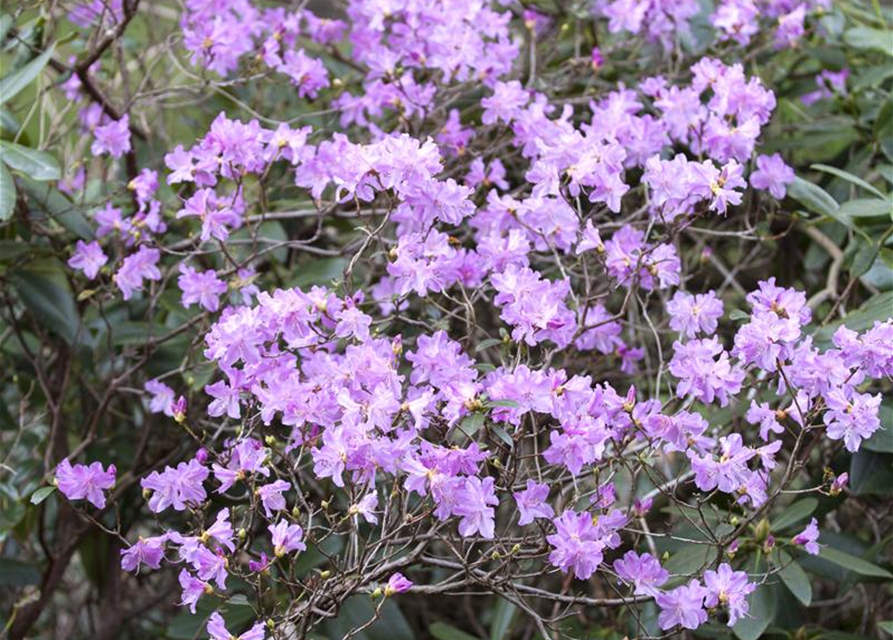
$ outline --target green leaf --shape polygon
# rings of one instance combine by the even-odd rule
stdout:
[[[85,240],[92,240],[94,236],[93,226],[84,214],[81,208],[72,203],[61,191],[43,182],[39,182],[26,178],[19,180],[19,185],[29,197],[35,206],[31,208],[32,213],[41,210],[63,227]]]
[[[518,612],[517,607],[506,599],[500,598],[495,608],[490,626],[490,631],[489,640],[503,640],[510,629],[514,618]]]
[[[474,436],[484,425],[485,421],[485,416],[479,412],[475,412],[468,416],[459,424],[458,431],[464,434],[470,438]]]
[[[812,598],[812,588],[809,578],[803,568],[786,553],[780,550],[779,553],[779,562],[785,567],[778,573],[782,581],[795,597],[805,606],[809,606]]]
[[[712,545],[706,544],[691,544],[684,547],[676,553],[672,554],[668,561],[665,563],[664,568],[672,574],[677,574],[687,576],[696,573],[713,561],[716,557],[716,550]]]
[[[787,195],[795,199],[811,211],[834,219],[848,227],[854,226],[851,220],[840,214],[840,207],[836,200],[820,187],[796,176],[793,183],[788,186]]]
[[[509,434],[505,430],[503,427],[497,424],[492,424],[490,427],[490,431],[496,435],[502,442],[506,444],[509,449],[513,449],[514,445],[514,442]]]
[[[435,622],[428,627],[429,634],[438,640],[481,640],[451,625],[441,622]]]
[[[295,274],[291,281],[291,286],[305,288],[312,285],[328,285],[334,280],[340,279],[344,270],[348,264],[348,260],[340,257],[329,257],[325,258],[316,258],[309,263],[293,271]]]
[[[893,456],[862,448],[851,456],[850,471],[850,487],[855,495],[888,495],[893,494]]]
[[[48,153],[36,150],[20,145],[0,140],[0,159],[10,167],[37,181],[58,180],[61,176],[61,171],[58,163],[54,157]]]
[[[885,198],[884,194],[863,179],[850,173],[829,165],[821,164],[813,164],[810,168],[820,171],[831,174],[860,187],[876,195],[880,198]]]
[[[885,569],[863,559],[828,546],[824,546],[820,551],[819,557],[844,568],[864,576],[893,579],[893,575]]]
[[[877,243],[863,241],[859,245],[858,249],[849,270],[851,274],[854,278],[859,278],[870,270],[874,263],[880,251],[880,247]]]
[[[14,179],[7,169],[4,164],[0,163],[0,221],[8,220],[12,215],[16,201],[16,189]]]
[[[874,49],[893,57],[893,34],[888,30],[877,29],[866,27],[856,27],[847,30],[844,34],[844,41],[851,46],[860,49]]]
[[[4,104],[16,95],[36,78],[48,63],[54,52],[55,44],[53,44],[42,53],[27,64],[16,71],[9,74],[0,80],[0,105]]]
[[[848,219],[886,217],[890,216],[893,211],[893,203],[885,199],[855,199],[846,202],[840,206],[839,214]]]
[[[885,632],[893,637],[893,621],[883,621],[878,623],[878,627]]]
[[[500,345],[504,342],[500,339],[496,338],[492,338],[481,341],[475,348],[475,353],[482,351],[494,346]]]
[[[485,406],[488,408],[503,407],[510,408],[518,408],[518,402],[513,400],[503,399],[499,399],[497,400],[490,400],[485,403]]]
[[[30,500],[31,504],[35,505],[39,505],[41,503],[50,495],[56,490],[56,486],[46,486],[38,489],[32,494]]]
[[[758,587],[749,597],[749,615],[738,621],[733,627],[734,634],[741,640],[758,640],[775,617],[777,598],[773,591],[771,585],[765,584]]]
[[[772,523],[771,529],[774,531],[780,531],[804,519],[812,514],[818,505],[818,500],[810,497],[796,502],[791,505],[776,519]]]
[[[50,330],[58,334],[70,344],[74,343],[79,327],[79,319],[71,292],[60,265],[54,262],[30,263],[24,268],[15,272],[12,279],[13,285],[25,305],[32,313],[37,321],[43,324]]]

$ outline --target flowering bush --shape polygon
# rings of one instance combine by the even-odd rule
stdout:
[[[877,2],[806,0],[487,2],[479,0],[347,0],[337,3],[269,3],[258,0],[14,2],[2,19],[4,75],[0,81],[0,239],[2,398],[0,417],[0,624],[9,637],[296,639],[731,637],[846,638],[892,632],[893,430],[893,261],[890,188],[893,183],[892,13]]]

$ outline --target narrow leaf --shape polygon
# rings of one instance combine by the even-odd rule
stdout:
[[[821,549],[819,556],[831,562],[861,575],[889,579],[893,579],[893,574],[883,568],[856,556],[840,551],[830,546],[826,546]]]
[[[56,490],[56,486],[46,486],[38,489],[32,494],[30,500],[31,504],[35,505],[39,505],[41,503],[50,495]]]
[[[31,178],[38,181],[57,180],[61,178],[61,171],[58,163],[54,157],[48,153],[36,150],[20,145],[0,140],[0,158],[5,164]]]
[[[876,195],[880,198],[885,198],[884,194],[867,182],[861,178],[848,172],[842,170],[835,167],[823,164],[813,164],[810,168],[820,171],[831,174],[860,187]]]
[[[16,71],[9,74],[0,80],[0,105],[2,105],[14,97],[37,77],[47,64],[54,53],[55,45],[54,43],[41,54],[24,66]]]
[[[4,164],[0,163],[0,221],[8,220],[11,217],[15,207],[16,197],[16,189],[14,180],[12,176],[6,168]]]
[[[806,498],[792,504],[776,519],[772,523],[772,531],[780,531],[802,520],[811,515],[818,505],[818,501],[814,498]]]

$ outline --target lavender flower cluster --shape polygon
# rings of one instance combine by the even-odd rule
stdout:
[[[153,297],[175,285],[183,308],[198,307],[207,319],[200,342],[215,375],[198,396],[174,376],[143,381],[148,411],[167,416],[201,447],[185,460],[153,470],[139,481],[159,528],[121,551],[121,567],[130,573],[176,566],[183,605],[194,613],[202,598],[224,603],[230,575],[259,587],[266,580],[289,582],[293,560],[328,537],[362,531],[369,556],[333,560],[317,590],[336,572],[348,576],[374,557],[376,569],[339,588],[385,598],[417,588],[415,542],[454,539],[499,566],[523,562],[585,582],[600,573],[628,603],[655,601],[662,630],[695,629],[712,618],[732,626],[749,615],[749,596],[758,586],[734,554],[745,529],[736,526],[718,542],[726,557],[694,576],[671,576],[655,549],[643,550],[636,528],[658,499],[684,488],[700,502],[717,501],[749,523],[788,488],[799,453],[818,437],[854,453],[881,428],[875,381],[893,377],[893,319],[859,332],[840,326],[829,345],[817,344],[808,296],[771,278],[760,282],[732,317],[722,289],[692,290],[694,265],[682,247],[689,230],[733,219],[746,199],[777,209],[796,176],[780,154],[760,154],[761,135],[777,108],[774,92],[741,64],[704,56],[673,77],[644,77],[637,86],[614,85],[586,102],[561,99],[518,77],[516,59],[541,34],[556,29],[552,17],[505,2],[356,0],[349,2],[344,20],[322,19],[308,10],[262,9],[245,0],[187,0],[181,19],[182,43],[192,68],[226,78],[249,61],[289,80],[298,96],[336,110],[343,133],[218,115],[196,143],[169,149],[162,168],[143,168],[127,185],[130,195],[93,212],[96,240],[78,242],[67,264],[92,285],[126,301]],[[257,185],[281,175],[323,219],[341,216],[364,225],[347,270],[363,262],[363,284],[273,288],[263,284],[264,252],[243,259],[229,255],[232,239],[265,219]],[[763,32],[776,48],[794,47],[828,3],[806,0],[722,0],[708,20],[733,52]],[[694,0],[597,0],[590,10],[611,32],[643,35],[652,46],[670,49],[700,9]],[[132,151],[130,120],[110,120],[73,80],[64,88],[84,105],[80,117],[95,154],[120,159]],[[105,510],[117,469],[65,461],[55,471],[56,486],[70,500]],[[278,626],[315,612],[297,601],[263,610],[263,617],[238,637],[217,612],[207,622],[211,639],[262,640]],[[338,80],[333,53],[345,38],[351,45],[352,86]],[[777,544],[819,553],[816,520],[800,534]],[[631,467],[656,488],[645,498],[618,480]],[[114,19],[87,2],[70,17],[83,26]],[[719,409],[740,407],[739,429],[714,421]],[[586,72],[596,76],[613,51],[594,50]],[[654,459],[673,464],[675,479],[662,478]],[[847,478],[837,476],[819,491],[840,492]],[[68,177],[72,194],[85,187],[83,173]],[[222,436],[197,425],[209,421],[227,426]],[[308,500],[309,487],[330,498]],[[176,188],[175,205],[161,194]]]

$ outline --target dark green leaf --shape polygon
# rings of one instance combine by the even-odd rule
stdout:
[[[85,240],[92,240],[94,236],[93,227],[79,207],[75,205],[59,190],[45,183],[27,179],[19,180],[19,185],[29,196],[35,205],[32,210],[41,210],[63,227]]]
[[[779,551],[779,561],[784,567],[779,573],[783,583],[800,602],[805,606],[809,606],[812,598],[812,588],[809,578],[806,573],[795,560],[794,562],[789,555],[783,551]]]
[[[450,625],[442,622],[435,622],[428,627],[428,631],[432,636],[438,640],[480,640],[480,639]]]
[[[810,497],[796,502],[789,506],[779,517],[772,521],[772,531],[780,531],[790,526],[803,520],[812,514],[818,505],[818,500]]]
[[[853,226],[852,220],[841,215],[839,203],[820,187],[796,176],[793,183],[789,185],[787,195],[795,199],[811,211],[834,219],[849,227]]]
[[[876,195],[880,198],[885,198],[884,194],[863,179],[850,173],[829,165],[821,164],[813,164],[810,168],[834,175],[842,179],[858,186]]]
[[[463,419],[458,428],[458,432],[460,432],[471,438],[482,428],[485,422],[485,417],[482,413],[476,412]]]
[[[55,48],[55,44],[53,44],[37,57],[21,68],[9,74],[0,80],[0,105],[2,105],[11,99],[36,78],[47,64],[52,56]]]
[[[866,27],[856,27],[847,30],[844,34],[844,41],[851,46],[860,49],[872,49],[880,51],[890,56],[893,56],[893,34],[888,30],[877,29]]]
[[[56,159],[47,152],[35,150],[21,145],[0,140],[0,158],[5,164],[31,178],[38,181],[57,180],[61,177],[60,167]]]
[[[734,634],[741,640],[758,640],[775,617],[777,600],[771,585],[765,584],[760,586],[748,597],[749,603],[749,615],[738,621],[733,627]]]
[[[30,500],[31,504],[35,505],[39,505],[41,503],[50,495],[56,490],[56,486],[46,486],[38,489],[32,494]]]
[[[60,265],[52,261],[42,263],[31,263],[24,268],[15,272],[12,279],[13,285],[25,305],[32,313],[35,320],[41,323],[49,330],[57,333],[70,344],[74,343],[79,328],[79,319],[71,292]]]
[[[679,551],[671,556],[664,566],[672,574],[678,574],[686,576],[696,573],[713,561],[716,557],[716,550],[712,545],[706,544],[691,544],[684,547]]]
[[[518,611],[517,606],[506,600],[501,597],[498,601],[493,614],[493,618],[490,624],[490,633],[489,640],[503,640],[510,629],[514,618]]]
[[[16,189],[14,180],[4,164],[0,163],[0,221],[4,221],[9,219],[14,211],[16,200]]]
[[[504,342],[500,339],[492,338],[481,341],[475,348],[475,353],[482,351],[494,346],[500,345]]]
[[[851,456],[850,473],[850,486],[855,495],[866,495],[870,494],[883,495],[893,495],[893,455],[875,452],[863,447]]]
[[[821,548],[819,556],[824,559],[846,569],[865,576],[893,579],[893,574],[886,570],[868,561],[836,549],[830,546],[826,546]]]
[[[840,215],[844,216],[848,219],[886,217],[890,216],[893,209],[893,203],[885,199],[856,199],[845,202],[840,208]]]

